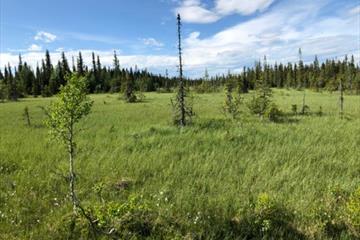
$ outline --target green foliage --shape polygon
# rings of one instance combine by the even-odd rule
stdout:
[[[129,74],[126,74],[125,80],[126,80],[125,84],[124,93],[124,98],[127,103],[135,103],[138,99],[138,98],[135,92],[135,81],[133,76]]]
[[[322,106],[319,106],[319,110],[318,110],[317,114],[319,117],[323,116],[323,111]]]
[[[243,101],[239,93],[238,95],[234,97],[233,94],[233,83],[229,81],[226,85],[225,89],[225,93],[226,95],[224,104],[222,109],[225,116],[230,116],[233,120],[238,119],[239,116],[241,112],[240,107],[242,105]]]
[[[200,94],[209,93],[218,92],[219,90],[215,85],[214,87],[214,82],[213,82],[209,80],[202,80],[201,84],[199,84],[195,85],[194,90],[196,93]]]
[[[356,237],[360,237],[360,187],[358,187],[351,195],[346,203],[345,212],[346,219],[350,229]]]
[[[291,110],[294,115],[297,115],[297,106],[298,105],[294,104],[291,106]]]
[[[29,111],[28,107],[27,106],[24,108],[24,112],[23,115],[24,119],[26,122],[27,126],[31,126],[31,123]]]
[[[73,75],[67,81],[66,85],[61,87],[59,95],[57,100],[51,103],[47,112],[48,118],[46,121],[46,125],[49,127],[51,135],[59,139],[65,143],[69,140],[69,131],[73,129],[74,124],[77,124],[80,120],[82,118],[90,113],[93,102],[89,98],[86,93],[86,83],[85,78],[81,77],[79,78]]]
[[[269,109],[270,106],[272,102],[271,98],[272,96],[272,91],[269,87],[268,84],[263,77],[260,77],[260,78],[257,83],[256,88],[257,90],[251,101],[247,104],[249,108],[252,113],[257,115],[262,118]]]
[[[0,102],[4,102],[7,98],[7,97],[8,93],[7,95],[8,90],[6,84],[4,84],[1,80],[0,83]]]
[[[317,227],[321,229],[327,235],[332,238],[338,238],[341,236],[356,237],[360,237],[360,192],[358,187],[353,193],[349,194],[349,192],[344,190],[337,186],[337,187],[331,189],[329,193],[325,198],[321,199],[321,204],[314,210],[315,218],[317,223]]]
[[[265,113],[265,117],[269,119],[269,120],[273,122],[277,122],[281,121],[283,116],[284,116],[284,113],[278,108],[276,104],[272,103],[268,108]]]
[[[302,115],[306,115],[310,113],[310,107],[309,106],[305,104],[305,105],[302,106],[301,113]]]
[[[99,229],[103,232],[107,233],[113,237],[122,239],[126,239],[130,237],[136,238],[149,236],[154,226],[152,226],[155,222],[155,216],[153,212],[147,203],[143,201],[140,197],[134,195],[129,197],[127,201],[123,203],[115,202],[110,202],[110,203],[92,206],[90,211],[92,216],[96,219],[96,224]]]
[[[240,215],[232,219],[234,229],[238,236],[241,236],[242,239],[304,239],[304,235],[299,232],[298,230],[293,227],[295,217],[285,206],[270,198],[269,194],[263,193],[258,196],[255,202],[251,202],[248,206],[240,212]]]
[[[182,100],[182,98],[179,92],[179,90],[175,98],[171,98],[170,100],[172,108],[172,112],[173,116],[172,115],[173,124],[180,127],[181,123],[182,114],[181,111],[181,102],[183,102],[185,120],[186,124],[191,124],[192,120],[195,115],[195,113],[193,109],[193,100],[194,100],[193,96],[188,96],[188,95],[185,90],[185,95]]]
[[[359,166],[360,153],[358,149],[360,119],[359,96],[347,95],[346,109],[354,115],[350,121],[341,121],[338,117],[338,96],[326,92],[318,93],[307,91],[307,101],[316,111],[321,105],[326,114],[321,118],[311,115],[294,123],[272,124],[256,121],[255,116],[244,115],[241,127],[235,122],[226,120],[219,110],[224,100],[224,93],[196,95],[195,109],[199,116],[193,119],[193,125],[180,131],[177,127],[169,126],[169,99],[173,94],[146,93],[147,101],[135,105],[117,101],[117,95],[105,94],[90,96],[94,101],[93,110],[85,122],[81,120],[76,127],[92,130],[80,132],[76,138],[79,148],[76,164],[77,193],[86,209],[114,203],[121,205],[128,201],[128,195],[143,196],[136,205],[147,205],[150,209],[141,220],[127,215],[134,223],[148,218],[152,229],[149,238],[176,239],[272,239],[296,239],[298,229],[309,239],[356,239],[354,232],[357,216],[350,198],[356,200],[353,189],[360,185]],[[42,125],[45,115],[37,106],[48,106],[55,98],[29,98],[16,102],[5,102],[0,105],[0,239],[69,239],[69,230],[74,221],[68,196],[68,165],[63,161],[66,156],[62,144],[48,144],[47,129]],[[281,234],[289,224],[279,225],[272,220],[269,226],[265,220],[274,219],[261,211],[267,204],[258,204],[256,198],[247,204],[249,197],[268,191],[271,204],[279,207],[291,227],[288,234]],[[303,92],[273,89],[274,100],[280,109],[289,109],[292,102],[301,103]],[[325,213],[343,218],[341,228],[333,227],[338,234],[330,235],[331,231],[325,231],[316,216]],[[76,221],[73,239],[91,239],[91,228],[85,218],[79,215]],[[340,190],[334,191],[344,196],[344,200],[329,196],[325,190],[337,183],[346,188],[345,194]],[[26,127],[21,116],[26,105],[30,109],[33,128]],[[129,188],[120,190],[113,185],[124,179],[134,179]],[[243,94],[244,101],[250,101],[252,94]],[[336,210],[340,204],[339,214],[332,214],[331,209]],[[328,200],[320,201],[331,197],[333,204],[327,205]],[[319,209],[319,213],[312,215],[311,209]],[[108,239],[107,235],[100,235],[97,239]],[[160,191],[165,191],[160,201]],[[340,221],[335,218],[329,222]]]

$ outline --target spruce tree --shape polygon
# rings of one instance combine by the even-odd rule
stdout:
[[[238,118],[240,113],[240,106],[242,102],[241,96],[239,90],[236,97],[235,95],[234,97],[234,87],[235,83],[234,80],[235,79],[230,76],[228,76],[228,77],[225,84],[225,100],[223,108],[223,112],[225,116],[229,116],[234,120]]]
[[[71,72],[69,65],[64,52],[62,52],[61,55],[61,67],[62,75],[65,76],[69,75]]]
[[[126,82],[124,91],[124,95],[125,101],[129,103],[133,103],[137,101],[137,97],[135,93],[135,83],[134,78],[131,74],[127,72],[125,78]]]
[[[270,87],[269,88],[269,83],[265,80],[266,74],[260,74],[260,78],[256,81],[256,92],[252,100],[249,104],[249,108],[253,113],[258,115],[262,120],[263,118],[270,106],[272,102],[271,99],[272,95],[272,91]],[[266,69],[268,64],[264,63],[264,64],[264,69]]]
[[[82,55],[80,51],[79,50],[79,54],[77,60],[77,72],[78,76],[84,76],[85,74],[84,65]]]
[[[40,69],[37,63],[35,78],[34,77],[34,81],[32,87],[32,92],[33,96],[37,96],[41,94],[41,74]]]
[[[111,84],[111,92],[118,92],[121,88],[121,76],[120,63],[118,58],[117,55],[116,51],[114,51],[113,68],[114,66],[113,73]],[[124,87],[127,88],[127,86]]]
[[[9,62],[7,67],[8,77],[7,81],[8,87],[8,99],[12,101],[17,101],[19,96],[17,83],[17,79],[13,76],[10,64]]]
[[[178,37],[179,71],[179,81],[177,94],[175,100],[170,99],[173,107],[173,118],[174,124],[179,125],[177,126],[183,127],[187,125],[191,120],[191,119],[194,114],[193,110],[191,105],[186,103],[186,90],[185,83],[183,75],[182,51],[181,36],[181,17],[179,13],[177,16],[177,27]]]

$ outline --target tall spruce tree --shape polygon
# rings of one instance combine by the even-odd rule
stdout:
[[[41,72],[39,67],[37,63],[36,70],[36,72],[34,81],[32,85],[32,92],[33,96],[37,96],[41,94]]]
[[[117,55],[116,51],[114,51],[113,68],[113,74],[111,82],[111,91],[114,92],[118,92],[121,88],[121,76],[120,63],[118,58]],[[128,87],[126,85],[124,89]],[[128,81],[127,78],[126,81]]]
[[[12,70],[9,62],[7,67],[8,77],[7,81],[8,85],[8,99],[12,101],[17,101],[19,96],[17,82],[17,80],[12,73]]]
[[[80,50],[79,53],[77,60],[77,72],[78,76],[83,76],[85,75],[84,64],[81,52]]]
[[[175,101],[171,100],[171,101],[173,108],[173,115],[174,113],[173,119],[174,123],[179,126],[182,127],[186,126],[189,122],[194,114],[193,110],[191,105],[186,103],[186,91],[184,79],[183,74],[182,51],[181,34],[181,17],[179,13],[177,16],[177,21],[178,43],[178,47],[179,69],[179,80],[178,89]]]

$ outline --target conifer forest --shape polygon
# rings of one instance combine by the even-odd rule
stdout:
[[[287,0],[210,0],[182,0],[120,1],[108,1],[101,7],[84,0],[73,4],[80,18],[68,20],[72,12],[59,12],[68,0],[58,5],[41,0],[21,1],[0,0],[0,103],[0,239],[185,239],[189,240],[258,239],[351,240],[360,239],[360,4],[352,1],[323,0],[318,2],[305,0],[302,7],[294,8],[295,2]],[[21,31],[35,31],[21,23],[21,18],[28,23],[46,27],[56,23],[59,30],[39,31],[25,43],[35,41],[28,49],[20,49],[26,36]],[[124,29],[119,36],[142,36],[157,32],[156,39],[135,37],[129,42],[103,36],[110,27]],[[94,35],[73,33],[76,24],[90,24]],[[39,10],[59,8],[57,18],[47,13],[40,16]],[[83,11],[83,5],[88,5],[88,11],[103,12],[95,19]],[[12,11],[22,14],[13,24]],[[112,46],[111,51],[100,50],[104,44]],[[32,4],[33,14],[22,12]],[[57,41],[65,46],[54,50]],[[278,23],[282,30],[274,31]],[[125,15],[116,17],[109,12]],[[115,37],[118,30],[110,29]],[[159,17],[167,12],[166,18]]]

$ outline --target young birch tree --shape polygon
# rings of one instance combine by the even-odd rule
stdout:
[[[74,166],[76,143],[75,144],[76,128],[76,124],[84,117],[89,114],[93,103],[86,94],[86,81],[84,77],[77,77],[74,75],[68,79],[67,85],[62,86],[57,100],[51,104],[47,111],[48,119],[45,121],[50,130],[50,134],[66,146],[69,160],[69,185],[70,197],[72,202],[74,215],[77,213],[77,210],[81,209],[75,190],[75,171]]]

